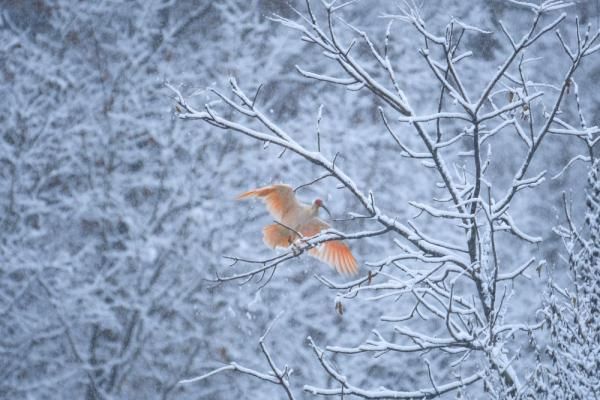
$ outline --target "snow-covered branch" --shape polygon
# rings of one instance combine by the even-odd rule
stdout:
[[[409,188],[401,188],[411,196],[404,204],[393,204],[399,209],[416,208],[419,214],[410,220],[389,206],[384,210],[374,203],[379,195],[340,165],[323,153],[321,143],[323,105],[319,106],[317,122],[317,152],[311,149],[300,130],[278,124],[231,78],[232,99],[216,89],[211,90],[221,104],[209,103],[199,109],[174,86],[166,84],[175,96],[177,116],[185,120],[201,120],[220,129],[277,146],[296,155],[319,170],[319,177],[302,187],[333,177],[364,209],[359,213],[350,209],[348,222],[377,225],[366,230],[344,233],[331,229],[300,240],[280,255],[260,261],[231,256],[231,260],[259,266],[254,269],[216,279],[220,281],[262,279],[268,284],[279,266],[320,245],[333,240],[357,240],[369,244],[390,236],[400,252],[379,256],[377,262],[367,261],[368,274],[342,284],[320,275],[315,276],[324,287],[336,292],[336,310],[343,315],[343,303],[359,297],[378,304],[402,298],[410,311],[399,316],[382,315],[381,324],[394,323],[392,339],[374,329],[375,338],[353,346],[330,345],[323,350],[309,337],[309,343],[331,383],[328,388],[305,384],[305,392],[325,396],[352,395],[365,398],[435,398],[483,380],[485,388],[513,399],[529,384],[514,368],[520,355],[511,342],[541,329],[545,321],[513,321],[507,311],[519,279],[537,262],[531,246],[541,243],[543,238],[523,232],[515,200],[517,193],[540,189],[546,183],[546,170],[529,173],[548,133],[570,137],[583,141],[589,154],[574,156],[557,176],[576,161],[593,161],[599,128],[588,127],[574,77],[584,58],[596,52],[599,33],[582,32],[576,20],[576,46],[572,48],[559,33],[556,48],[562,47],[569,66],[559,82],[536,77],[534,83],[527,78],[531,65],[541,59],[529,54],[568,18],[565,13],[557,15],[570,4],[553,0],[539,4],[511,1],[534,15],[520,38],[502,21],[499,26],[510,48],[477,91],[479,80],[473,79],[461,67],[477,54],[463,49],[462,35],[490,35],[490,31],[452,19],[442,37],[428,27],[416,8],[409,6],[399,15],[385,15],[391,20],[409,22],[422,42],[419,52],[436,94],[424,112],[417,112],[418,96],[408,91],[410,77],[396,74],[391,42],[392,24],[388,23],[381,48],[368,32],[341,15],[351,3],[324,3],[319,11],[307,0],[305,13],[295,10],[297,20],[275,15],[274,20],[298,33],[308,48],[315,48],[323,57],[305,57],[306,62],[316,61],[314,66],[294,68],[301,78],[369,94],[375,100],[382,126],[396,143],[398,154],[436,173],[427,187],[444,194],[431,196],[439,205],[433,206]],[[453,380],[449,371],[435,371],[426,359],[429,388],[405,391],[367,389],[354,384],[329,361],[325,351],[349,357],[361,353],[372,353],[376,358],[388,352],[453,356],[453,366],[474,358],[486,365],[484,371],[459,375]],[[562,120],[569,90],[575,90],[577,114],[581,128]],[[503,159],[509,152],[520,167],[504,180]],[[522,153],[502,149],[497,154],[498,142],[512,145],[515,138]],[[273,372],[269,377],[279,379],[282,375],[263,348]],[[216,371],[243,370],[229,365]],[[366,167],[360,156],[351,162]],[[416,134],[417,142],[407,135],[407,130]],[[440,375],[451,382],[439,385]],[[342,111],[335,118],[352,117]],[[392,184],[380,189],[395,192]],[[542,260],[537,263],[538,272],[546,262]]]

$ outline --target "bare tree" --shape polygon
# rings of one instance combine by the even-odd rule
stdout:
[[[204,295],[210,290],[198,270],[212,271],[221,259],[211,248],[216,226],[234,226],[237,221],[212,219],[216,208],[211,197],[222,198],[218,191],[225,181],[212,179],[213,171],[220,166],[237,167],[243,162],[230,154],[236,144],[225,138],[210,143],[210,153],[201,146],[184,146],[182,127],[169,115],[168,100],[162,94],[162,77],[176,74],[185,82],[187,71],[221,62],[227,54],[214,55],[220,39],[238,43],[241,33],[253,35],[243,44],[250,60],[260,46],[267,60],[274,47],[264,43],[257,31],[266,32],[267,21],[255,22],[260,14],[255,2],[203,2],[190,11],[184,1],[133,2],[124,8],[111,1],[78,3],[61,1],[3,2],[0,8],[0,96],[3,100],[0,116],[3,128],[0,138],[0,389],[0,398],[84,398],[88,399],[209,397],[212,387],[188,393],[177,382],[193,373],[199,360],[228,357],[223,346],[232,342],[233,334],[220,335],[221,342],[205,340],[224,323],[214,313],[224,306],[219,296]],[[227,23],[228,29],[210,30],[209,23]],[[172,60],[192,54],[181,67]],[[198,49],[198,35],[207,41]]]
[[[327,396],[353,395],[364,398],[436,398],[452,392],[477,393],[482,389],[473,383],[481,382],[491,398],[518,398],[528,396],[532,381],[525,368],[516,368],[520,355],[516,344],[544,326],[544,318],[523,321],[510,315],[513,286],[530,268],[541,268],[545,262],[531,257],[513,265],[505,260],[513,247],[536,246],[543,240],[521,230],[513,213],[518,195],[536,188],[545,180],[546,170],[533,170],[535,156],[551,133],[583,138],[589,150],[566,165],[583,158],[592,162],[600,128],[587,125],[579,107],[579,123],[570,122],[560,115],[569,107],[564,98],[575,85],[575,73],[585,59],[600,50],[599,33],[574,21],[574,43],[570,44],[558,28],[568,19],[562,11],[571,4],[552,0],[537,4],[520,1],[510,2],[532,16],[526,32],[517,36],[499,22],[510,50],[496,70],[490,71],[481,89],[461,69],[475,53],[463,49],[462,38],[468,35],[489,35],[485,30],[452,19],[441,36],[429,29],[415,7],[407,7],[400,15],[385,15],[389,22],[383,45],[377,45],[368,34],[344,19],[344,10],[353,3],[324,2],[316,9],[306,0],[306,10],[295,20],[277,16],[272,19],[298,32],[302,40],[316,48],[338,71],[338,75],[327,75],[295,67],[302,77],[373,95],[378,103],[381,126],[396,141],[399,155],[420,162],[423,168],[434,170],[438,178],[429,183],[445,194],[432,199],[436,205],[411,200],[410,204],[419,214],[419,220],[401,220],[377,206],[377,194],[360,187],[345,171],[321,150],[319,128],[311,145],[297,132],[289,132],[260,109],[260,89],[248,95],[234,78],[229,79],[233,98],[216,89],[212,91],[217,100],[198,108],[173,85],[178,118],[191,121],[200,120],[216,127],[281,147],[283,151],[293,152],[319,168],[323,174],[307,184],[332,177],[355,198],[362,210],[349,212],[350,220],[367,224],[372,228],[349,233],[330,230],[301,241],[294,249],[269,259],[253,260],[240,256],[233,261],[254,266],[249,270],[215,278],[218,282],[256,279],[265,285],[284,264],[289,264],[307,250],[329,240],[392,237],[399,252],[368,262],[368,274],[352,282],[340,283],[318,276],[324,287],[335,291],[340,312],[344,303],[362,295],[379,302],[389,298],[401,298],[413,305],[406,315],[384,315],[380,320],[392,324],[389,334],[373,330],[371,339],[355,347],[331,345],[324,349],[309,337],[309,343],[331,384],[326,387],[306,383],[304,390],[309,394]],[[332,357],[367,353],[377,357],[389,353],[420,353],[430,381],[429,386],[404,390],[358,386],[332,362]],[[411,95],[402,88],[410,77],[396,75],[394,65],[403,61],[392,57],[392,22],[399,20],[414,26],[420,41],[419,53],[440,90],[429,95],[432,113],[419,114],[411,104]],[[530,67],[537,44],[555,31],[556,58],[561,51],[567,63],[563,75],[552,81],[541,81]],[[496,183],[494,170],[503,164],[497,154],[497,136],[513,135],[510,146],[524,153],[509,185]],[[265,350],[272,373],[262,373],[232,364],[194,379],[202,380],[217,372],[232,370],[248,374],[283,386],[291,399],[287,375],[276,368]],[[414,130],[420,139],[419,149],[408,146],[405,139],[407,129]],[[435,368],[427,357],[442,359],[447,368]],[[450,235],[435,235],[440,226]]]
[[[577,228],[565,194],[564,198],[566,225],[556,228],[556,232],[563,238],[568,257],[565,261],[569,266],[571,284],[565,287],[551,278],[548,283],[548,293],[543,313],[550,331],[550,343],[544,349],[538,349],[539,354],[547,353],[551,361],[548,365],[538,365],[535,377],[535,390],[552,399],[572,398],[577,399],[597,399],[600,395],[600,379],[597,372],[600,367],[600,321],[598,317],[600,302],[600,279],[598,266],[600,261],[600,163],[596,161],[590,170],[586,201],[586,210],[585,229],[581,230]]]

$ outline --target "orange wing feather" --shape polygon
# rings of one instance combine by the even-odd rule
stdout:
[[[259,197],[265,202],[268,210],[276,220],[284,222],[284,218],[287,213],[295,207],[299,207],[300,205],[297,201],[292,187],[284,184],[277,184],[251,190],[243,193],[236,198],[240,200],[246,199],[252,197]]]
[[[329,241],[324,243],[321,248],[317,248],[318,252],[316,256],[318,258],[332,266],[340,273],[348,275],[355,275],[358,271],[358,265],[348,246],[344,243],[336,240],[337,241]]]
[[[335,268],[339,273],[347,275],[355,275],[358,271],[358,264],[349,247],[344,242],[337,240],[331,240],[323,243],[317,247],[309,250],[309,254],[317,258]],[[299,232],[303,235],[308,237],[313,236],[325,229],[329,228],[329,225],[323,221],[315,217],[299,228]]]
[[[290,246],[297,237],[297,235],[292,231],[279,224],[269,224],[263,228],[263,239],[266,245],[272,248],[281,247],[285,248]]]

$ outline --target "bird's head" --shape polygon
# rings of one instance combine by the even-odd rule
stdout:
[[[315,214],[319,215],[318,214],[319,209],[322,208],[326,211],[329,216],[331,217],[331,214],[327,207],[326,207],[321,199],[318,198],[314,200],[313,205],[313,209],[315,210]]]

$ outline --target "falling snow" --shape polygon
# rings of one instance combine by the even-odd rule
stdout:
[[[578,54],[576,49],[597,39],[598,13],[596,2],[527,1],[427,1],[418,10],[398,1],[333,2],[335,38],[317,44],[305,1],[137,2],[8,1],[0,7],[0,123],[0,399],[239,399],[320,398],[329,393],[348,398],[587,399],[597,395],[599,362],[599,177],[597,158],[600,54],[597,41]],[[270,265],[268,259],[289,254],[287,249],[274,251],[263,245],[261,228],[274,221],[262,206],[234,200],[243,191],[279,182],[299,187],[296,195],[305,202],[324,198],[332,213],[332,230],[301,243],[287,262],[241,280],[218,281]],[[343,235],[361,265],[357,277],[344,277],[302,252]],[[538,11],[542,16],[531,38],[548,26],[548,31],[523,48],[487,94],[478,98],[525,34]],[[328,29],[327,7],[317,0],[309,2],[320,28]],[[449,70],[443,44],[461,42],[450,49],[459,82]],[[455,191],[448,191],[443,176],[451,178]],[[249,128],[268,136],[251,139]],[[533,157],[527,154],[545,131]],[[471,114],[482,117],[475,130]],[[563,81],[577,60],[576,72]],[[424,126],[429,143],[417,131]],[[247,103],[230,90],[247,95]]]

